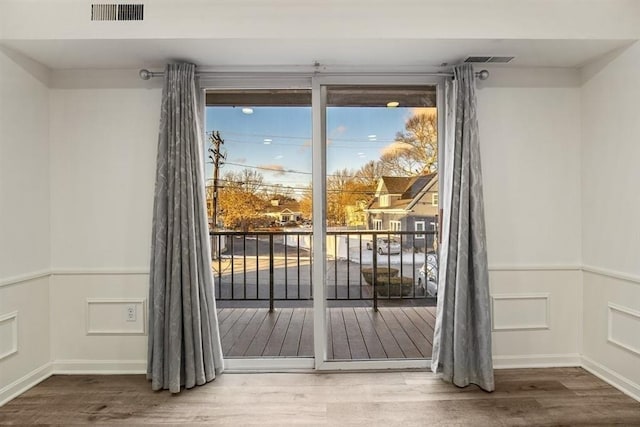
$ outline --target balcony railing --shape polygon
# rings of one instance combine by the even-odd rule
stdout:
[[[436,236],[434,231],[371,231],[328,231],[326,237],[327,258],[325,263],[326,296],[329,301],[337,301],[339,305],[367,306],[371,304],[377,310],[379,301],[386,305],[396,305],[400,302],[418,305],[430,305],[434,303],[437,286],[437,257],[433,248]],[[217,231],[211,233],[213,256],[212,264],[216,280],[216,296],[219,301],[268,301],[272,311],[278,301],[298,301],[297,306],[310,306],[313,298],[312,275],[312,232],[303,230],[286,230],[280,231],[253,231],[249,232]]]

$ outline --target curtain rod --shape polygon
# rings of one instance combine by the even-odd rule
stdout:
[[[446,77],[452,77],[455,75],[451,72],[424,72],[404,73],[392,73],[395,74],[405,75],[407,74],[429,76]],[[149,80],[156,77],[163,77],[165,73],[163,72],[158,72],[150,71],[147,69],[141,69],[139,72],[139,77],[143,80]],[[475,72],[475,76],[480,80],[487,80],[490,74],[488,70],[485,69]],[[202,72],[196,72],[196,76],[201,77],[214,75],[223,73],[228,74],[229,72],[200,71]],[[276,73],[272,71],[268,73]],[[365,73],[360,73],[367,75],[366,71]],[[374,73],[377,74],[384,74],[382,73]],[[236,74],[242,74],[241,72]]]

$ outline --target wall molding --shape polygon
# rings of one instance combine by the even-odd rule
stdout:
[[[0,287],[6,286],[50,276],[100,275],[149,275],[150,271],[148,267],[125,268],[93,268],[67,267],[65,268],[57,268],[49,270],[41,270],[21,275],[0,279]],[[489,272],[528,271],[582,271],[602,276],[609,277],[633,283],[640,284],[640,276],[597,267],[574,264],[543,264],[521,265],[493,264],[488,267]]]
[[[49,276],[66,276],[89,275],[150,275],[149,267],[117,268],[106,267],[102,268],[64,267],[45,270],[41,270],[26,274],[0,279],[0,287],[7,286]],[[560,264],[562,265],[550,264],[518,265],[494,264],[496,265],[489,265],[489,271],[499,272],[506,271],[578,271],[584,269],[580,265],[574,264]],[[612,272],[611,276],[640,283],[640,277],[630,276],[619,273]],[[589,267],[585,267],[586,271],[592,272],[596,273],[606,271]]]
[[[8,402],[22,394],[46,379],[53,375],[52,367],[51,363],[47,363],[35,369],[8,385],[0,389],[0,407],[1,407]]]
[[[577,272],[582,270],[582,266],[578,264],[542,264],[520,265],[515,264],[513,265],[496,264],[492,264],[488,266],[489,272],[518,271],[575,271]]]
[[[545,354],[523,355],[511,355],[493,356],[493,365],[494,369],[513,369],[536,368],[567,367],[581,367],[581,355],[577,353],[570,353],[568,354]]]
[[[2,287],[9,286],[25,282],[32,281],[37,279],[49,277],[50,275],[50,270],[42,270],[34,272],[16,276],[0,279],[0,288]]]
[[[146,374],[147,370],[147,360],[99,360],[70,359],[66,360],[57,360],[52,362],[52,366],[53,374],[63,374],[82,375],[97,374],[101,375],[105,374],[112,375],[127,374],[131,375],[136,374]]]
[[[10,350],[0,354],[0,361],[18,352],[18,311],[14,311],[1,316],[0,317],[0,324],[13,321],[11,326],[12,332],[12,341]]]
[[[603,268],[588,266],[582,266],[582,271],[586,273],[590,273],[596,275],[604,277],[611,278],[631,283],[640,285],[640,276]]]
[[[138,268],[129,268],[125,269],[113,268],[69,268],[46,270],[41,270],[33,272],[0,279],[0,288],[31,281],[52,276],[96,275],[149,275],[150,271],[148,267],[142,267]]]
[[[613,321],[612,323],[613,312],[616,311],[623,314],[637,319],[639,328],[636,331],[640,330],[640,312],[627,307],[625,307],[609,302],[607,308],[607,341],[624,349],[640,357],[640,348],[636,348],[632,346],[615,339],[613,336]]]
[[[491,318],[492,332],[501,331],[513,331],[546,330],[550,329],[550,301],[551,297],[549,293],[520,293],[516,294],[491,294]],[[495,326],[495,302],[498,300],[545,300],[545,324],[520,325]]]
[[[150,271],[148,267],[144,268],[129,268],[125,269],[113,268],[72,268],[54,269],[49,273],[53,276],[66,276],[89,275],[149,275]]]
[[[593,360],[588,357],[583,355],[582,358],[582,368],[634,399],[640,402],[640,385],[624,377],[616,372]]]

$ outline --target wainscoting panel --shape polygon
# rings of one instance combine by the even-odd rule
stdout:
[[[50,372],[48,368],[50,359],[50,335],[49,326],[50,322],[49,301],[49,276],[42,276],[40,272],[35,272],[4,280],[4,285],[0,286],[0,406],[48,376]]]
[[[578,269],[562,268],[555,266],[544,269],[540,266],[529,267],[525,265],[520,271],[514,267],[489,270],[492,312],[492,344],[493,354],[499,364],[505,367],[542,366],[574,366],[580,352],[582,331],[581,286],[581,273]]]
[[[0,316],[0,360],[8,357],[18,352],[18,312],[16,311]]]
[[[608,336],[606,340],[640,356],[640,312],[609,302],[608,307]]]
[[[492,295],[492,331],[511,330],[529,330],[550,329],[550,294],[546,293],[539,294],[496,294]]]
[[[51,286],[51,317],[52,361],[57,366],[65,361],[83,361],[83,366],[92,361],[146,360],[148,308],[148,276],[135,271],[127,272],[116,270],[110,274],[106,271],[72,270],[58,271],[52,275]],[[135,320],[128,321],[128,310],[132,306],[135,310]]]
[[[87,298],[86,311],[87,315],[86,319],[87,335],[132,335],[145,334],[146,316],[146,308],[145,299],[135,298]]]
[[[640,279],[625,272],[616,272],[600,268],[585,267],[583,275],[584,298],[583,343],[582,351],[584,366],[589,370],[640,401]]]

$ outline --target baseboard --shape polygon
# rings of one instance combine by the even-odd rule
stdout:
[[[53,374],[69,374],[80,375],[84,374],[103,375],[132,374],[146,374],[147,360],[58,360],[51,363]]]
[[[611,385],[632,398],[640,402],[640,384],[635,383],[601,364],[585,356],[582,356],[582,367],[589,372],[599,378]]]
[[[493,356],[493,363],[494,369],[544,368],[557,367],[581,367],[581,355],[577,354],[548,354],[503,356]]]
[[[0,407],[28,390],[49,377],[53,374],[51,363],[47,363],[40,367],[37,368],[10,384],[0,389]]]

